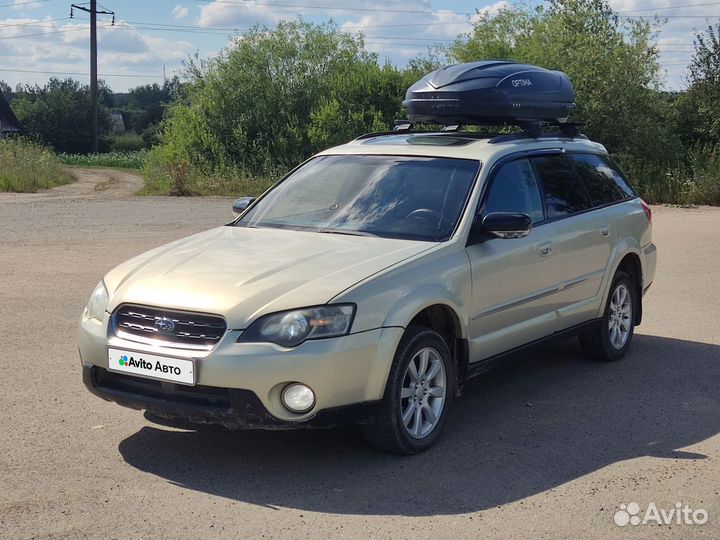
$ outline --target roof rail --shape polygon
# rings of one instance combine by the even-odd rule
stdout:
[[[383,136],[396,135],[400,133],[427,134],[449,134],[453,133],[465,137],[489,139],[489,143],[494,144],[532,138],[536,139],[547,138],[588,139],[579,131],[583,123],[561,122],[519,122],[515,124],[522,129],[522,133],[502,134],[496,134],[467,131],[462,131],[463,125],[448,125],[439,130],[415,130],[415,125],[407,120],[395,120],[393,131],[382,131],[365,133],[354,140],[361,140]],[[547,127],[555,127],[559,131],[546,131]]]
[[[558,138],[581,139],[589,139],[580,132],[580,127],[584,125],[583,123],[562,122],[526,122],[517,124],[522,128],[522,133],[518,133],[498,136],[489,140],[488,143],[495,144],[517,140],[532,138],[536,139],[543,138]],[[558,132],[550,131],[545,131],[544,127],[552,126],[558,128]]]

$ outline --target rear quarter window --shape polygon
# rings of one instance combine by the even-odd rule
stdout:
[[[573,162],[579,176],[586,186],[591,198],[593,206],[601,206],[623,200],[634,196],[634,192],[615,165],[605,156],[590,154],[571,154],[570,158]]]
[[[547,219],[553,219],[585,210],[592,207],[589,195],[583,183],[578,176],[573,165],[565,155],[552,155],[550,156],[538,156],[531,159],[537,175],[541,182],[544,196],[544,202],[546,209]]]

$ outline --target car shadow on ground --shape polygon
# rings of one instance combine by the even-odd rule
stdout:
[[[638,335],[626,360],[602,365],[584,359],[574,341],[540,352],[516,364],[484,375],[469,384],[462,399],[456,401],[441,441],[425,454],[409,457],[382,454],[367,447],[357,429],[347,429],[281,432],[178,431],[146,426],[120,443],[119,450],[128,464],[187,488],[253,504],[334,513],[423,516],[477,511],[522,499],[565,483],[619,461],[644,456],[684,459],[704,459],[703,455],[679,450],[720,433],[720,346],[665,338]]]

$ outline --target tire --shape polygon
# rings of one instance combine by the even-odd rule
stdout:
[[[579,339],[581,347],[584,353],[591,358],[600,361],[616,361],[622,359],[631,345],[634,329],[634,318],[640,300],[637,296],[637,286],[625,272],[618,271],[614,277],[610,290],[601,322],[599,326],[589,334],[581,335]],[[614,308],[618,301],[622,304],[619,312]]]
[[[372,423],[364,426],[364,434],[369,443],[380,450],[400,454],[416,454],[429,448],[440,436],[452,404],[455,380],[454,365],[447,345],[439,334],[428,328],[411,326],[405,332],[397,349],[389,375],[384,396]],[[415,369],[410,368],[411,361]]]

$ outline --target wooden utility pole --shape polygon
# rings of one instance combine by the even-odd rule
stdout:
[[[71,4],[71,19],[73,16],[73,8],[90,13],[90,79],[92,139],[91,152],[98,153],[98,101],[97,58],[97,14],[113,15],[113,25],[115,13],[106,9],[98,11],[97,6],[97,0],[91,0],[89,9],[86,5]]]

